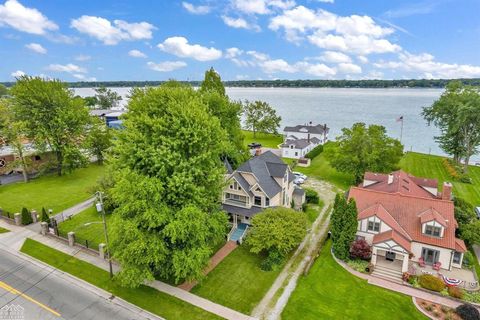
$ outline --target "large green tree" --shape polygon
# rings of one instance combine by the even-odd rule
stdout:
[[[86,133],[86,147],[89,149],[90,155],[95,156],[99,164],[103,164],[106,152],[111,147],[112,143],[112,133],[111,129],[106,126],[104,121],[96,117],[92,117]]]
[[[347,203],[344,195],[338,194],[335,199],[334,208],[331,219],[332,227],[332,238],[334,251],[336,256],[341,259],[344,260],[348,258],[350,253],[350,248],[354,240],[358,225],[358,215],[355,201],[353,198]]]
[[[275,109],[270,106],[267,102],[260,101],[256,101],[252,102],[246,101],[244,107],[245,127],[253,132],[253,136],[255,137],[257,132],[268,133],[273,133],[277,135],[281,120],[281,117],[277,115]]]
[[[221,80],[221,76],[212,68],[211,68],[205,72],[204,80],[202,82],[200,86],[200,92],[215,92],[222,96],[226,96],[225,89],[225,88]]]
[[[9,94],[9,90],[2,84],[0,84],[0,97],[5,96]]]
[[[81,145],[89,119],[88,110],[85,106],[82,98],[74,98],[73,92],[69,90],[65,84],[57,80],[49,80],[38,77],[21,76],[11,90],[14,111],[18,120],[26,124],[25,129],[26,135],[34,142],[37,149],[50,151],[54,153],[56,158],[55,166],[59,175],[87,164],[86,156],[81,152]]]
[[[28,169],[29,161],[24,153],[26,153],[25,146],[23,142],[24,134],[26,129],[24,121],[18,120],[15,116],[13,107],[10,99],[0,99],[0,140],[12,147],[13,150],[18,159],[10,164],[15,167],[19,165],[22,169],[22,173],[24,182],[28,182]]]
[[[325,155],[333,167],[339,171],[347,173],[353,174],[354,178],[354,183],[359,183],[366,171],[383,172],[388,172],[395,169],[403,154],[403,147],[398,140],[387,136],[385,127],[378,125],[371,125],[367,127],[364,123],[356,123],[350,128],[342,128],[342,135],[337,138],[336,143],[326,144],[325,151]]]
[[[120,262],[122,269],[118,276],[124,285],[135,286],[158,277],[179,280],[190,280],[200,278],[212,252],[212,245],[225,236],[227,221],[226,214],[220,210],[219,195],[222,189],[224,170],[221,157],[227,138],[217,118],[211,116],[201,94],[189,87],[167,84],[157,88],[133,90],[127,112],[124,117],[123,128],[116,137],[111,162],[115,183],[109,193],[115,203],[112,227],[112,245],[113,257]]]
[[[459,81],[452,81],[447,86],[445,91],[439,99],[434,102],[431,106],[424,108],[423,115],[429,124],[433,124],[440,129],[442,135],[435,137],[442,149],[448,154],[452,155],[454,160],[458,163],[464,158],[464,172],[468,172],[468,164],[471,156],[476,153],[480,144],[480,89],[477,87],[465,86]]]
[[[267,209],[253,217],[252,222],[252,226],[245,243],[251,247],[250,251],[254,253],[263,253],[267,255],[267,259],[275,260],[280,262],[289,252],[299,245],[306,234],[307,226],[307,219],[305,213],[296,211],[292,209],[281,207],[276,208],[271,208]]]
[[[103,87],[96,88],[95,91],[95,95],[96,103],[95,105],[101,109],[110,109],[118,106],[122,98],[119,94],[112,90],[108,88],[101,86]],[[90,104],[93,101],[89,101]]]

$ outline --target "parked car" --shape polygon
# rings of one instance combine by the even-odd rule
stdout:
[[[476,213],[478,219],[480,219],[480,207],[476,207],[475,209],[475,213]]]
[[[306,181],[302,178],[297,176],[295,180],[293,182],[294,184],[299,185],[304,183]]]
[[[293,173],[295,176],[304,180],[307,180],[307,176],[299,172],[293,172]]]

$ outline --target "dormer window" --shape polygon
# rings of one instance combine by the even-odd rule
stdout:
[[[426,225],[425,230],[425,234],[432,236],[438,237],[442,236],[441,235],[442,228],[438,226],[428,225]]]
[[[378,221],[377,221],[372,220],[368,221],[368,231],[370,231],[379,232],[380,230],[380,222]]]

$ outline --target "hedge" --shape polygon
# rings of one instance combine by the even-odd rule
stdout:
[[[441,292],[445,287],[445,285],[443,281],[439,278],[435,276],[428,274],[424,274],[418,277],[418,278],[420,286],[426,289],[433,290],[431,291]]]
[[[318,194],[315,190],[308,188],[304,188],[306,200],[307,203],[318,204],[320,199]]]
[[[323,145],[319,145],[313,149],[305,155],[306,156],[304,157],[312,160],[323,152]]]

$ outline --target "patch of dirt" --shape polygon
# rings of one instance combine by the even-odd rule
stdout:
[[[444,320],[462,320],[455,312],[452,308],[435,303],[419,298],[415,298],[417,305],[433,319]]]

